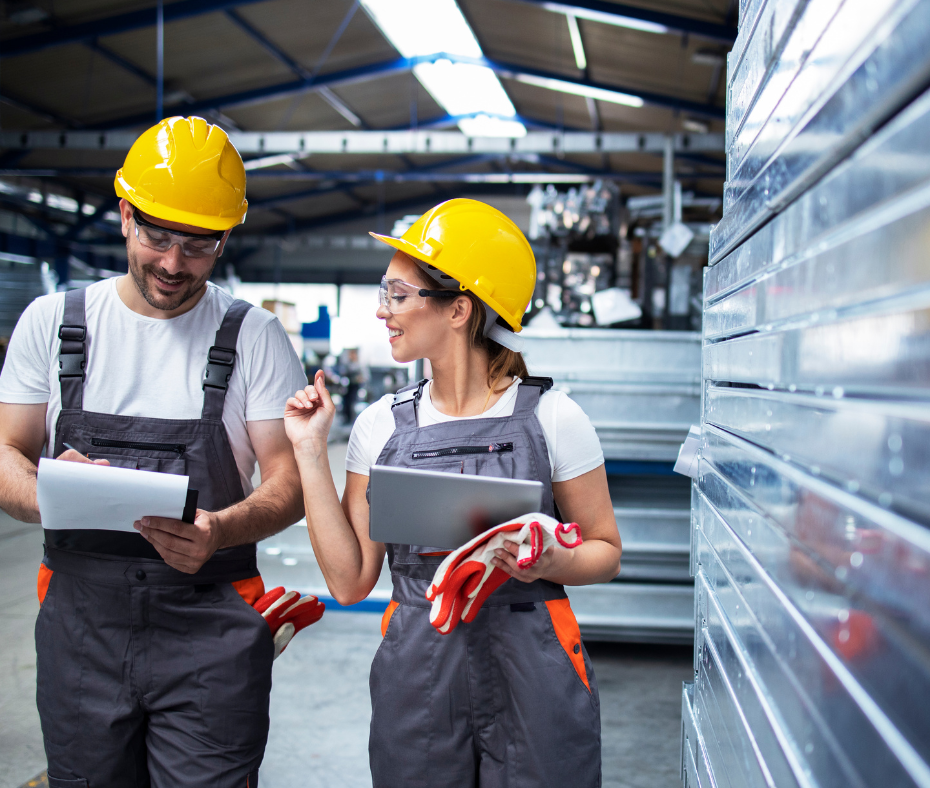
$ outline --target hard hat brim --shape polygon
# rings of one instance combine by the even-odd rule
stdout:
[[[243,198],[241,210],[236,215],[227,217],[218,217],[180,210],[153,201],[142,196],[126,182],[120,168],[115,176],[114,187],[117,195],[125,199],[144,213],[155,218],[187,225],[194,227],[216,231],[224,231],[229,230],[245,221],[248,204]]]
[[[434,258],[423,252],[420,248],[401,238],[369,232],[370,236],[413,258],[442,270],[442,266],[437,266]],[[506,310],[491,296],[481,292],[480,288],[468,283],[463,283],[459,286],[464,290],[470,290],[481,300],[501,315],[515,333],[521,332],[523,327],[519,323],[515,324],[506,318]]]

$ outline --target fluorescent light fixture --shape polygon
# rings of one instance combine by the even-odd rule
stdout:
[[[481,58],[483,54],[475,36],[454,0],[361,0],[362,5],[390,43],[406,58],[423,57],[440,53],[471,58]],[[422,63],[414,67],[414,74],[440,106],[453,116],[486,114],[514,118],[516,111],[494,71],[482,65],[452,62],[447,59],[441,59],[433,63]],[[496,137],[509,130],[505,136],[523,136],[527,131],[521,122],[515,120],[507,124],[493,123]],[[488,122],[469,123],[464,120],[458,125],[464,133],[471,135],[469,128],[492,128]]]
[[[592,10],[551,2],[541,4],[547,10],[599,22],[610,25],[657,34],[664,34],[669,32],[667,27],[660,24],[609,13]]]
[[[527,131],[524,125],[518,121],[497,117],[491,117],[485,114],[481,114],[471,118],[464,118],[458,124],[461,131],[468,137],[522,137],[526,135]]]
[[[249,160],[244,162],[244,169],[248,171],[276,166],[284,164],[291,165],[299,157],[293,154],[278,154]]]
[[[517,74],[516,79],[521,82],[557,91],[637,108],[642,107],[645,103],[640,97],[618,91],[610,90],[553,79],[526,74]]]
[[[582,40],[576,17],[572,14],[566,14],[566,18],[569,30],[572,45],[577,68],[583,71],[587,68],[587,62]]]

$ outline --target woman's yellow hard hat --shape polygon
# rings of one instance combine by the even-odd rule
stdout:
[[[373,237],[419,261],[429,274],[432,268],[452,278],[462,290],[470,290],[507,323],[514,333],[522,331],[521,320],[531,300],[536,285],[536,267],[534,254],[527,239],[515,223],[499,210],[477,200],[457,198],[439,204],[423,215],[399,238],[371,233]]]
[[[217,231],[230,229],[244,221],[248,205],[246,198],[246,174],[240,155],[223,130],[199,117],[173,117],[163,120],[143,133],[132,146],[121,169],[116,172],[115,192],[151,217]]]

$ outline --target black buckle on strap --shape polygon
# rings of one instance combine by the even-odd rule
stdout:
[[[86,326],[80,325],[66,325],[62,324],[59,328],[58,335],[59,339],[66,341],[84,342],[86,338]]]
[[[220,389],[224,391],[228,389],[228,383],[232,374],[235,362],[235,351],[213,345],[208,352],[208,361],[205,368],[202,385],[202,389],[209,387]]]
[[[425,379],[420,381],[416,387],[403,392],[395,394],[392,404],[392,408],[412,400],[414,401],[415,406],[418,406],[420,400],[427,380]]]
[[[86,363],[85,353],[81,353],[73,354],[59,353],[59,364],[60,368],[59,375],[59,379],[74,377],[79,377],[83,380],[86,377],[84,371]]]

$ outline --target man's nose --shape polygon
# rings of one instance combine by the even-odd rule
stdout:
[[[180,244],[176,243],[161,255],[161,264],[163,269],[168,273],[172,274],[179,273],[183,270],[184,266],[183,256]]]

